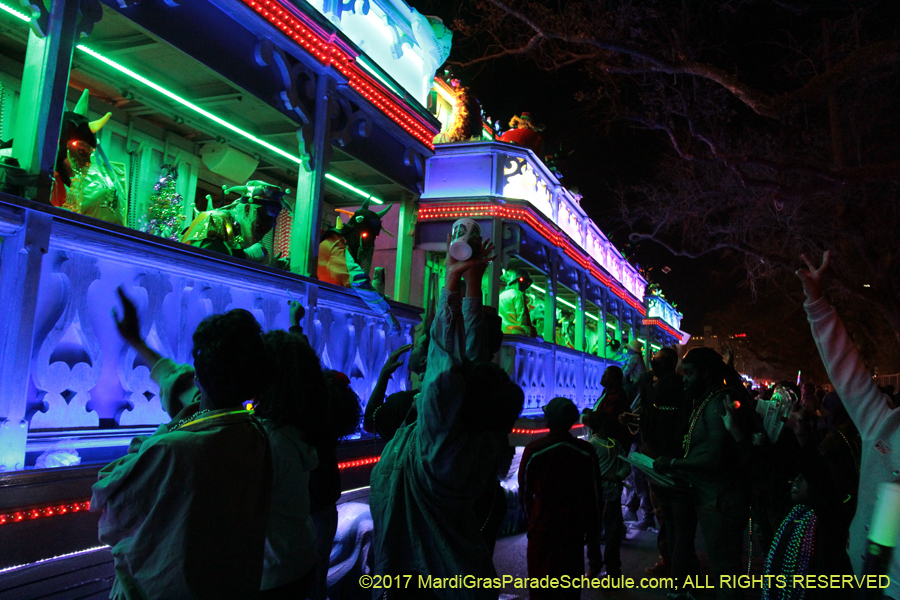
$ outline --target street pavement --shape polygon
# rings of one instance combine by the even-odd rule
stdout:
[[[627,540],[623,540],[621,555],[623,565],[622,569],[624,577],[633,579],[638,587],[644,578],[643,584],[655,586],[661,582],[644,574],[644,568],[655,565],[658,559],[656,543],[657,532],[653,529],[642,531],[629,528]],[[526,553],[527,549],[527,538],[525,533],[498,539],[495,550],[494,559],[495,567],[499,575],[511,575],[515,578],[527,577]],[[584,590],[581,596],[582,600],[590,600],[604,598],[627,598],[631,600],[660,600],[665,598],[666,590],[654,589],[636,589],[626,590],[610,590],[598,589]],[[528,592],[507,586],[504,590],[500,600],[528,600]],[[585,571],[588,564],[585,560]]]

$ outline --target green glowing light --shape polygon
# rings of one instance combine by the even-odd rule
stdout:
[[[227,129],[297,164],[302,164],[302,159],[263,140],[202,108],[128,68],[102,55],[96,51],[84,45],[78,45],[76,48],[93,57],[123,74],[147,86],[168,98]],[[326,172],[325,177],[331,181],[377,204],[383,204],[382,200]]]
[[[215,115],[115,61],[104,56],[86,45],[80,44],[75,47],[81,51],[125,75],[147,86],[168,98],[227,129],[297,164],[302,164],[302,159],[257,137],[250,133]],[[377,204],[384,204],[382,200],[330,174],[325,174],[327,179]],[[0,1],[0,10],[26,23],[31,21],[29,16],[5,4]],[[383,80],[373,68],[361,60],[360,64],[381,80],[387,87],[396,92],[395,88],[388,82]]]
[[[11,7],[4,4],[0,3],[0,10],[4,11],[9,14],[27,23],[31,21],[30,17],[23,13]]]
[[[575,305],[561,298],[557,298],[557,301],[562,304],[573,309],[574,310],[578,310]],[[546,294],[545,290],[533,284],[529,287],[542,294]],[[586,312],[584,313],[587,317],[599,322],[600,320],[598,317]]]
[[[223,127],[297,164],[302,164],[302,159],[267,142],[207,111],[193,103],[120,64],[104,56],[83,44],[79,44],[76,48],[120,72],[165,96],[170,99],[218,124]]]
[[[328,173],[326,173],[325,178],[367,199],[376,204],[384,204],[383,200],[376,197]]]

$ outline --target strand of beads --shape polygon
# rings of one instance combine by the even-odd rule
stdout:
[[[785,575],[789,578],[795,575],[806,575],[815,550],[814,546],[817,518],[813,510],[804,505],[797,505],[781,523],[766,558],[764,570],[764,575]],[[786,586],[774,592],[767,577],[764,584],[761,600],[802,600],[805,596],[805,588],[801,586]],[[779,551],[783,557],[777,573],[772,568]],[[789,529],[790,533],[786,545],[783,543]]]
[[[685,436],[683,445],[684,453],[684,457],[687,458],[689,454],[693,432],[695,427],[703,412],[703,411],[712,398],[714,396],[719,392],[717,391],[710,393],[699,405],[693,412],[691,418],[688,432]]]

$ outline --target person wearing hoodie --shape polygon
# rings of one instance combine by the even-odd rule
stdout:
[[[115,600],[141,600],[149,598],[244,600],[260,596],[272,485],[272,459],[267,434],[258,420],[243,405],[257,395],[264,384],[265,354],[259,322],[243,308],[209,316],[199,324],[193,335],[193,365],[178,365],[149,347],[142,334],[136,308],[122,290],[118,290],[124,311],[122,319],[115,317],[119,333],[152,368],[150,377],[159,384],[162,406],[173,418],[149,437],[139,436],[133,439],[126,455],[102,468],[92,490],[91,511],[100,512],[99,541],[110,546],[115,564],[115,579],[110,597]]]

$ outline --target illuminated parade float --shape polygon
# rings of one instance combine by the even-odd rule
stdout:
[[[413,330],[439,294],[447,235],[454,220],[470,217],[501,251],[489,270],[486,303],[503,311],[508,288],[527,313],[527,328],[508,330],[498,359],[526,393],[525,410],[510,443],[522,446],[543,424],[531,418],[554,396],[567,396],[584,408],[603,392],[599,383],[604,367],[621,362],[623,345],[636,338],[651,349],[686,341],[677,311],[659,295],[645,296],[646,280],[623,257],[532,149],[496,141],[489,127],[480,128],[467,141],[444,143],[456,97],[454,85],[434,76],[450,52],[450,33],[437,18],[423,16],[400,0],[296,0],[72,0],[20,5],[0,0],[0,135],[3,139],[0,204],[0,349],[0,569],[96,546],[97,515],[84,511],[100,466],[124,453],[131,439],[168,421],[148,368],[120,337],[110,313],[119,286],[136,301],[147,343],[176,362],[190,362],[191,332],[205,316],[235,308],[249,309],[266,329],[289,328],[289,300],[297,300],[307,309],[301,325],[325,367],[345,372],[365,403],[390,352],[413,339]],[[384,444],[379,438],[361,437],[339,447],[345,501],[364,499],[369,473]],[[403,366],[388,387],[388,393],[407,387]],[[343,510],[343,527],[362,513]],[[516,293],[518,276],[532,283]]]

